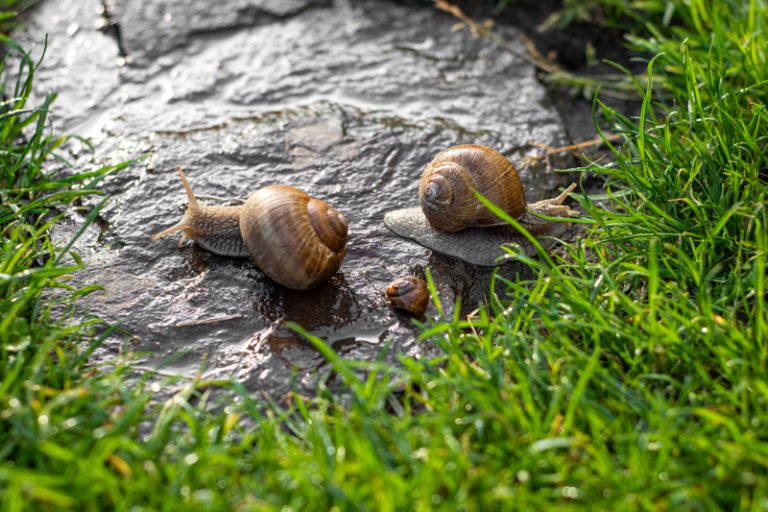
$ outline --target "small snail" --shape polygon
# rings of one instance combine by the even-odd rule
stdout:
[[[258,268],[273,280],[286,287],[299,290],[311,288],[322,283],[338,270],[345,255],[348,230],[347,219],[334,208],[296,188],[282,185],[265,187],[256,191],[240,206],[228,207],[199,205],[181,168],[176,166],[188,197],[189,206],[179,223],[151,236],[152,241],[178,231],[183,231],[180,246],[189,237],[205,249],[219,255],[241,257],[251,256]]]
[[[414,276],[409,276],[396,279],[389,284],[385,291],[388,303],[393,307],[404,310],[417,316],[421,316],[426,310],[429,298],[429,294],[427,286],[424,280]]]
[[[395,233],[441,253],[456,257],[476,265],[493,266],[507,253],[500,246],[518,243],[528,255],[536,254],[536,248],[516,230],[501,220],[477,200],[473,192],[477,191],[512,217],[532,234],[557,236],[563,233],[570,225],[539,218],[529,212],[535,212],[549,216],[566,217],[577,213],[562,204],[577,185],[570,186],[557,197],[527,204],[517,170],[512,163],[497,151],[481,145],[458,145],[440,152],[424,170],[420,180],[419,193],[420,208],[408,208],[387,213],[384,218],[385,225]]]

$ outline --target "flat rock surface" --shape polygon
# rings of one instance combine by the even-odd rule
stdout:
[[[19,38],[24,44],[39,43],[38,34],[50,33],[48,54],[38,73],[38,94],[60,90],[55,129],[90,137],[94,150],[72,143],[69,155],[81,169],[147,155],[145,160],[108,178],[103,185],[112,196],[98,225],[89,229],[76,245],[88,265],[76,282],[103,284],[104,290],[90,297],[89,310],[131,332],[130,348],[145,354],[140,365],[161,372],[192,374],[204,366],[210,376],[234,375],[252,389],[280,393],[293,387],[310,388],[323,359],[284,324],[295,321],[325,340],[346,357],[371,360],[385,352],[392,361],[398,353],[427,354],[431,345],[418,342],[411,319],[387,308],[381,293],[390,280],[422,267],[431,270],[448,315],[456,298],[470,306],[487,297],[490,271],[439,255],[392,234],[383,224],[384,212],[415,205],[420,172],[436,152],[454,144],[475,143],[494,147],[518,163],[542,150],[530,144],[567,145],[562,124],[530,66],[518,56],[464,30],[452,31],[455,19],[428,7],[405,6],[383,1],[342,2],[227,0],[221,2],[145,0],[49,0],[40,6]],[[350,219],[349,249],[341,271],[323,286],[308,292],[293,292],[271,282],[247,260],[215,256],[192,244],[179,250],[175,236],[151,242],[148,236],[178,221],[187,200],[174,167],[182,165],[197,195],[240,199],[268,184],[292,184],[335,206]],[[530,201],[540,199],[569,179],[543,168],[521,165],[521,177]],[[56,235],[63,241],[77,230],[83,219],[74,212]],[[121,348],[126,339],[115,336],[97,354],[104,359]],[[514,29],[502,30],[509,41],[515,41]],[[431,304],[425,322],[439,314]]]
[[[569,224],[563,223],[553,224],[552,229],[547,232],[547,236],[538,238],[540,248],[535,245],[514,228],[506,224],[498,226],[478,227],[469,227],[458,232],[447,232],[435,230],[430,224],[420,207],[412,207],[386,212],[383,223],[395,233],[403,237],[417,241],[422,245],[439,253],[461,259],[473,265],[494,267],[502,262],[514,259],[514,255],[536,256],[541,249],[545,249],[570,228]]]

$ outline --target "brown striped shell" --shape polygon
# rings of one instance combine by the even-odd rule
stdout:
[[[522,216],[527,209],[523,188],[516,169],[512,163],[499,152],[487,147],[478,145],[458,145],[440,152],[422,172],[419,189],[419,200],[421,208],[428,221],[434,228],[444,232],[456,232],[468,227],[487,226],[503,224],[499,218],[478,201],[474,193],[475,190],[514,218]]]
[[[311,197],[305,192],[291,186],[277,185],[264,187],[253,193],[243,205],[240,217],[240,230],[246,246],[256,265],[270,278],[286,287],[294,289],[306,289],[314,287],[325,281],[339,269],[345,255],[348,230],[347,219],[334,208],[322,201]]]
[[[426,310],[428,304],[429,296],[428,288],[426,282],[419,277],[411,276],[407,276],[396,279],[389,284],[385,291],[388,303],[393,307],[404,310],[417,316],[421,316]]]

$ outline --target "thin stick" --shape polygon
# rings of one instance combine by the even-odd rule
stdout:
[[[179,322],[174,325],[177,327],[186,327],[200,325],[210,324],[214,324],[223,321],[242,318],[244,317],[241,315],[227,315],[205,319],[197,320],[192,320]]]
[[[486,37],[492,41],[540,69],[554,76],[563,78],[566,82],[588,84],[594,87],[598,84],[596,77],[577,76],[567,71],[544,57],[538,50],[531,39],[521,31],[520,39],[523,45],[527,49],[528,53],[521,51],[515,46],[490,29],[491,24],[480,24],[468,16],[458,7],[445,0],[435,0],[435,7],[454,16],[468,26],[474,35]],[[605,94],[611,96],[622,99],[633,99],[636,97],[629,94],[636,92],[634,87],[619,81],[620,75],[603,76],[606,82]]]
[[[477,22],[468,16],[457,6],[451,4],[444,0],[435,0],[435,7],[452,15],[467,25],[474,34],[489,38],[499,45],[515,54],[539,68],[550,73],[563,73],[562,69],[541,57],[537,50],[533,55],[524,53],[497,34],[492,31],[485,25]]]
[[[524,158],[521,163],[528,165],[534,165],[545,159],[547,168],[551,169],[551,163],[549,157],[555,154],[564,152],[571,153],[575,153],[586,148],[599,145],[604,142],[602,138],[598,136],[597,138],[566,146],[555,148],[546,144],[533,141],[528,141],[531,145],[548,150],[546,152],[538,155],[532,155]],[[621,135],[617,134],[611,134],[605,138],[612,142],[620,139]]]
[[[530,144],[549,150],[545,153],[537,157],[539,158],[563,152],[573,152],[584,149],[589,147],[601,145],[605,140],[599,136],[592,139],[578,143],[562,147],[554,148],[545,144],[531,141]],[[621,134],[611,134],[604,138],[612,142],[621,139]]]

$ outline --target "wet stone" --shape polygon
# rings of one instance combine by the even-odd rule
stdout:
[[[198,0],[106,0],[106,12],[112,22],[120,27],[119,33],[123,52],[131,56],[151,59],[179,46],[186,45],[190,39],[196,36],[234,30],[238,28],[270,23],[295,15],[313,6],[330,5],[330,0],[219,0],[214,4]]]
[[[519,57],[465,31],[452,32],[453,19],[430,8],[406,7],[384,2],[217,2],[116,0],[108,5],[128,56],[121,66],[113,65],[122,58],[115,43],[91,68],[91,81],[112,84],[110,98],[94,108],[86,102],[88,90],[67,105],[67,113],[56,121],[60,131],[86,126],[95,150],[72,146],[70,156],[83,168],[148,154],[147,159],[109,177],[102,185],[113,196],[102,211],[100,224],[92,226],[76,245],[89,267],[77,276],[77,284],[99,283],[105,288],[89,297],[88,309],[131,333],[130,348],[143,354],[140,367],[175,374],[195,374],[205,358],[206,376],[235,376],[251,389],[280,394],[293,387],[312,388],[318,371],[327,371],[326,362],[303,339],[284,325],[294,321],[324,340],[345,357],[371,361],[385,352],[392,363],[398,354],[427,355],[436,350],[430,343],[418,343],[411,319],[387,307],[382,293],[388,282],[419,267],[431,270],[447,316],[458,298],[469,310],[487,297],[491,271],[440,255],[392,234],[383,224],[385,212],[416,205],[418,179],[424,166],[441,148],[464,143],[486,144],[518,162],[541,151],[531,141],[557,146],[566,144],[561,123],[529,65]],[[263,185],[291,184],[331,204],[348,217],[350,231],[347,255],[340,271],[318,289],[301,292],[288,290],[268,280],[249,260],[216,256],[191,243],[179,249],[175,235],[152,242],[149,236],[179,221],[187,201],[174,166],[182,165],[194,191],[207,204],[220,204],[226,197],[243,199]],[[56,69],[46,62],[39,72],[46,87],[71,89],[74,80],[61,56],[72,50],[54,20],[58,1],[42,4],[34,21],[58,41],[50,50]],[[546,170],[541,160],[536,167],[519,165],[529,201],[539,200],[568,179]],[[73,212],[55,235],[64,242],[76,231],[83,218]],[[121,349],[125,339],[115,334],[95,355],[105,360]],[[79,21],[85,25],[98,26],[96,9]],[[511,278],[523,270],[508,264],[502,271]],[[426,319],[439,316],[432,303]],[[171,22],[164,22],[163,9],[171,11]],[[505,29],[505,36],[514,41],[514,30]]]
[[[88,126],[98,122],[107,108],[114,104],[120,80],[119,72],[120,60],[116,41],[102,31],[104,22],[102,0],[56,0],[41,3],[14,38],[20,42],[36,62],[45,51],[44,63],[35,75],[34,82],[39,104],[46,94],[55,92],[58,96],[50,115],[59,131],[74,133],[86,137],[96,136],[102,126]],[[16,64],[13,60],[7,69],[14,70]]]

